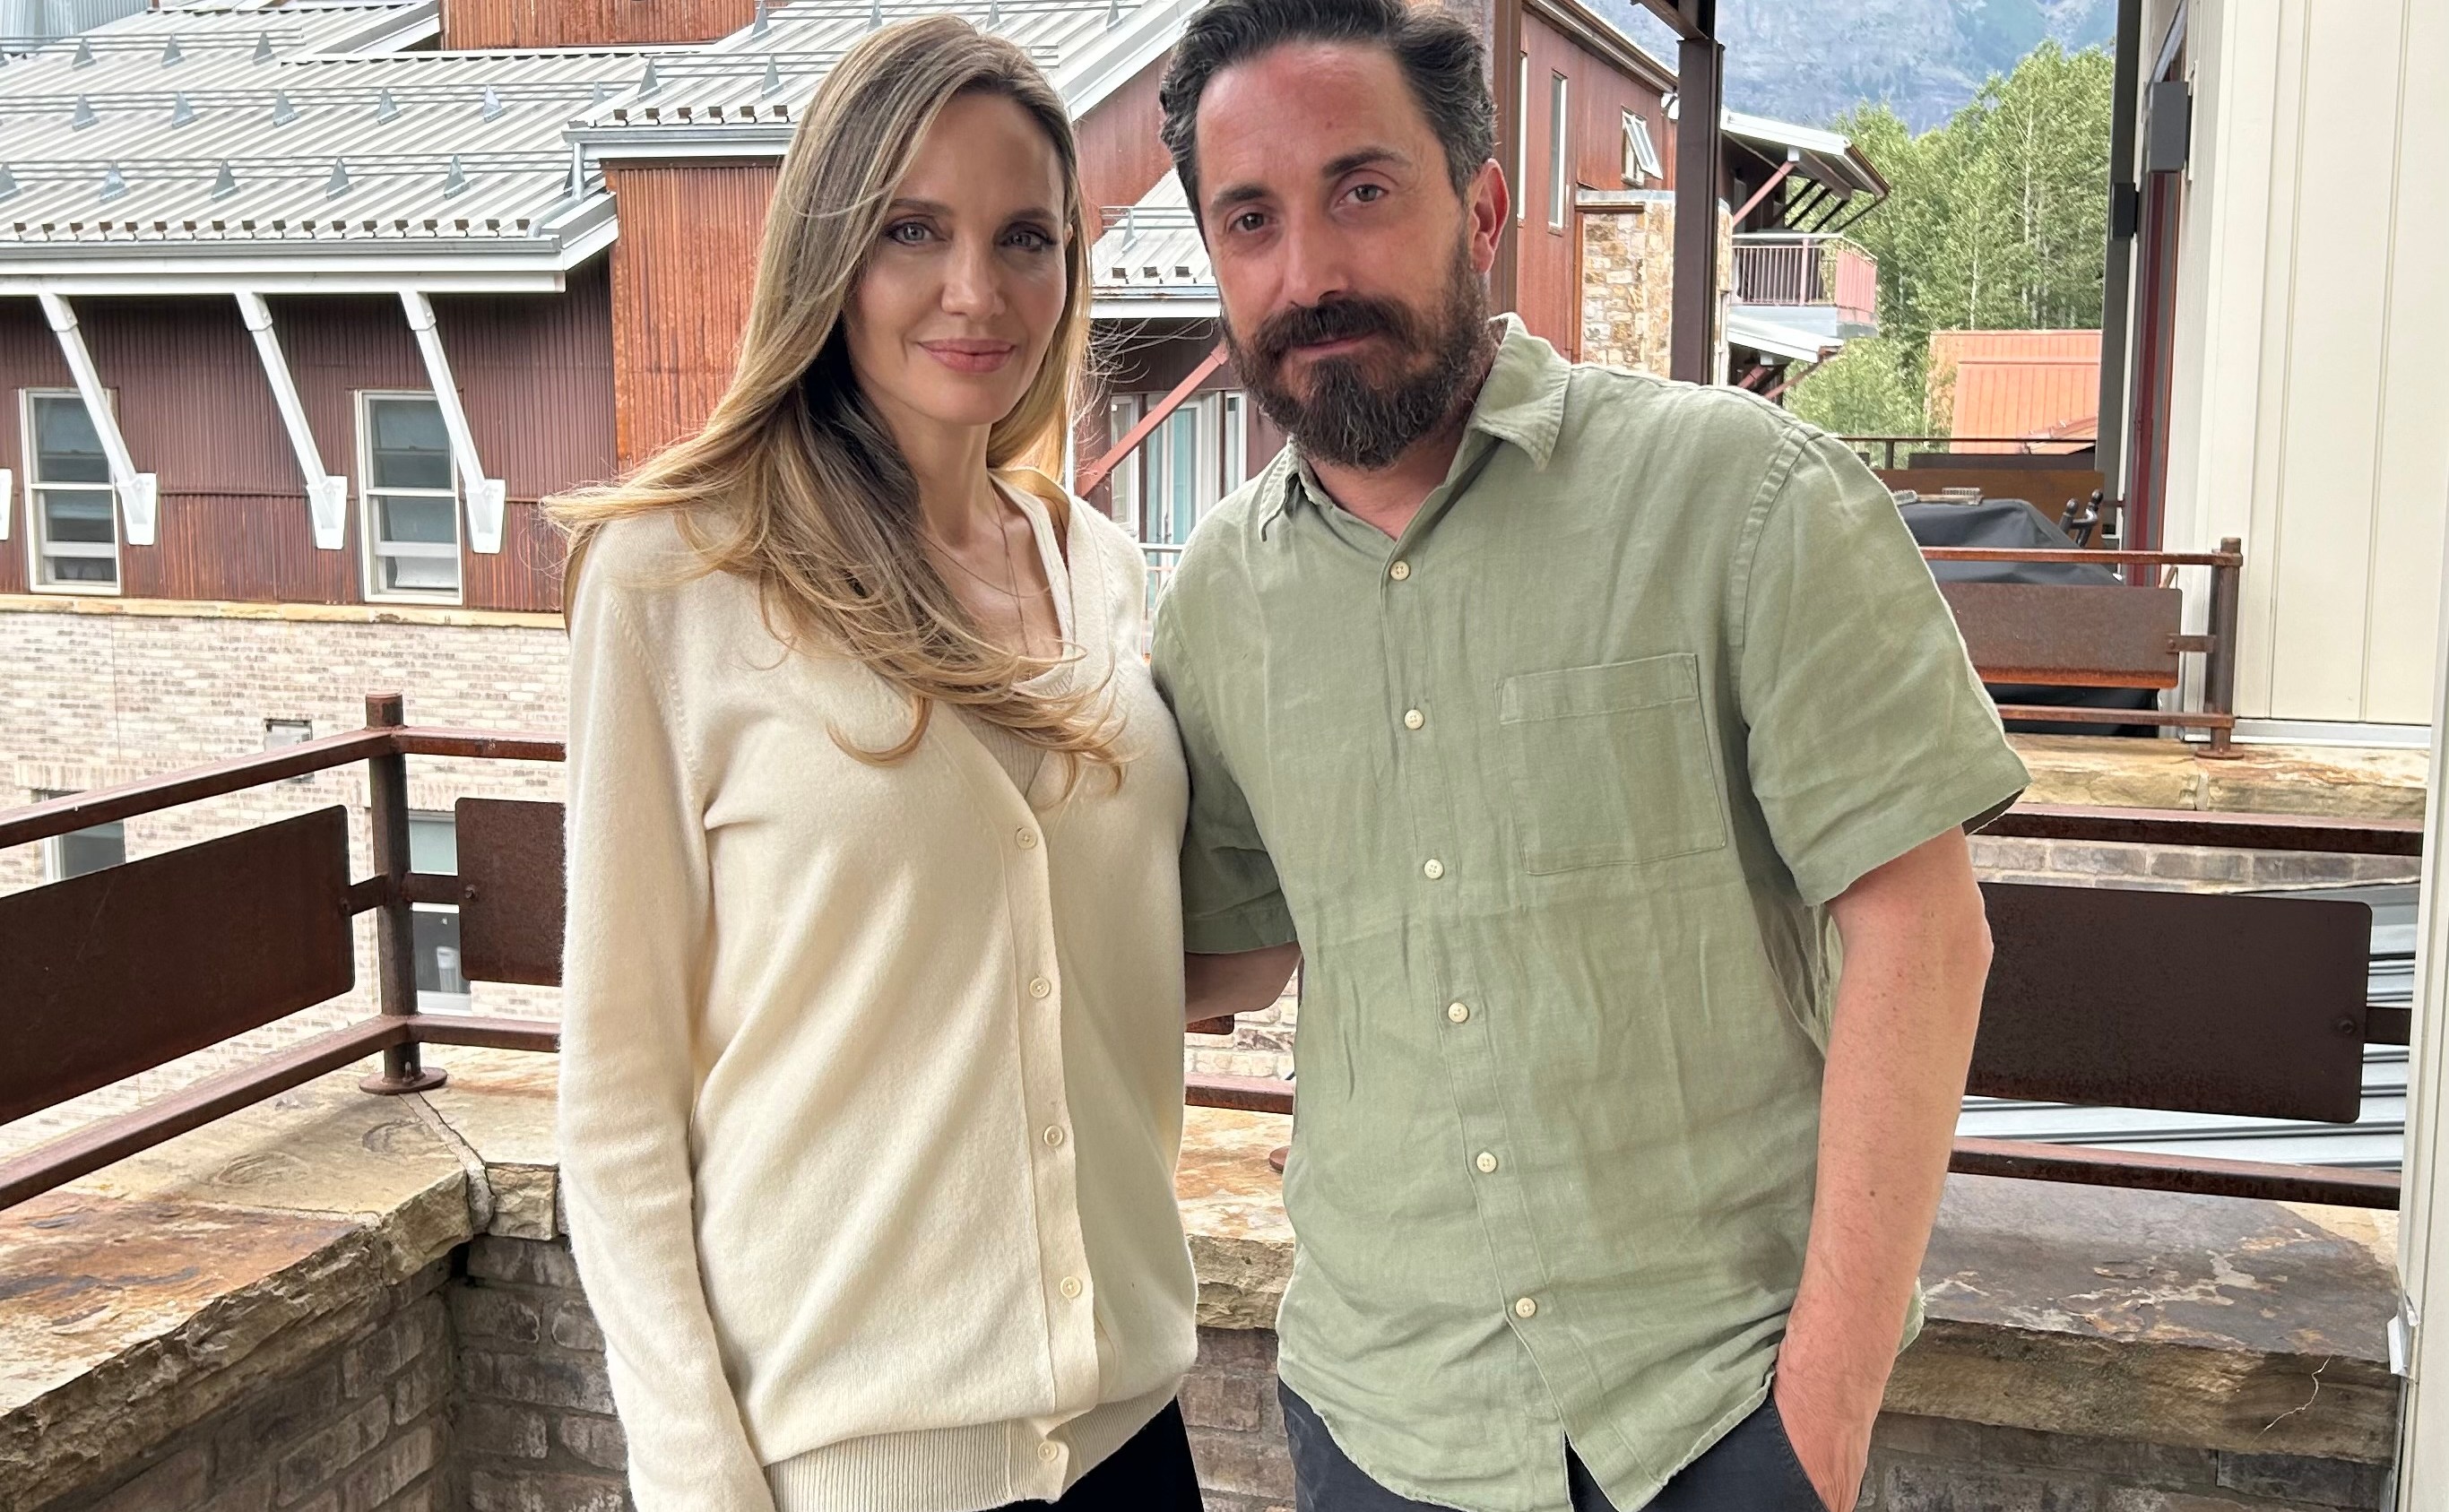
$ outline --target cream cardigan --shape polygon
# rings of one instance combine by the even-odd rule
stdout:
[[[1144,587],[1140,551],[1118,527],[1084,504],[1071,511],[1069,591],[1056,597],[1084,678],[1110,680],[1131,760],[1120,788],[1092,772],[1063,800],[1063,761],[1046,761],[1028,801],[973,732],[940,711],[912,758],[885,768],[852,759],[832,736],[881,749],[907,734],[907,704],[862,665],[781,645],[743,580],[721,574],[676,582],[690,559],[669,518],[643,517],[607,526],[585,561],[570,605],[569,878],[560,1091],[560,1151],[572,1244],[602,1330],[639,1512],[962,1512],[1060,1494],[1170,1401],[1194,1354],[1194,1282],[1171,1186],[1181,1127],[1182,998],[1177,859],[1186,784],[1174,730],[1138,655]],[[1061,561],[1042,505],[1014,489],[1057,573]]]

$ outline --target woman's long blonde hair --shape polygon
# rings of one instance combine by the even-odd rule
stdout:
[[[757,583],[769,618],[786,622],[791,641],[811,640],[863,662],[910,698],[914,718],[907,737],[886,751],[865,751],[836,736],[852,754],[881,763],[901,760],[920,745],[936,703],[962,707],[1038,747],[1120,771],[1103,688],[1032,694],[1018,685],[1054,663],[1004,649],[983,636],[922,550],[916,481],[879,413],[854,379],[841,317],[894,197],[937,113],[956,96],[986,91],[1012,100],[1042,126],[1060,163],[1065,192],[1067,299],[1038,373],[1015,407],[991,430],[987,464],[1061,507],[1061,490],[1020,465],[1060,453],[1071,381],[1088,352],[1091,230],[1079,185],[1076,144],[1064,104],[1022,48],[948,14],[895,24],[867,37],[846,53],[812,99],[781,168],[735,375],[700,432],[663,450],[624,482],[553,499],[550,513],[569,532],[569,580],[573,584],[595,533],[615,518],[678,510],[704,571],[730,571]]]

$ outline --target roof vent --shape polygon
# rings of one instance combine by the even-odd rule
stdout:
[[[78,48],[71,65],[75,68],[92,67],[96,60],[87,39],[80,37]]]
[[[183,62],[183,56],[176,36],[172,35],[167,41],[160,64],[165,67],[172,67]]]
[[[661,87],[653,58],[649,58],[637,87],[639,98],[652,97]]]
[[[271,122],[275,124],[285,124],[298,119],[299,113],[284,90],[277,91]]]
[[[1109,0],[1106,24],[1109,29],[1118,24],[1120,17],[1119,0]]]
[[[259,41],[252,54],[251,61],[259,63],[273,61],[275,54],[269,34],[267,30],[259,34]]]
[[[761,92],[769,96],[782,87],[782,80],[777,61],[769,56],[767,62]]]
[[[484,90],[482,101],[481,118],[488,122],[495,120],[506,113],[507,108],[494,86],[489,84]]]
[[[81,130],[99,124],[99,118],[86,94],[80,94],[75,101],[71,121],[72,129]]]
[[[881,0],[870,0],[869,14],[869,29],[873,30],[880,28],[882,24]]]
[[[211,193],[211,198],[217,201],[226,198],[237,191],[238,185],[233,171],[225,160],[220,166]]]
[[[101,188],[101,199],[106,202],[125,196],[128,191],[128,186],[121,170],[116,164],[106,166]]]
[[[347,192],[351,185],[345,167],[344,161],[336,159],[324,191],[327,199],[336,198]]]
[[[175,95],[170,124],[173,127],[182,126],[192,123],[199,117],[183,90]]]
[[[375,118],[377,123],[388,123],[397,118],[401,111],[390,90],[386,87],[379,92]]]
[[[1000,26],[1000,12],[999,0],[990,0],[988,25],[990,30]]]
[[[454,197],[467,189],[469,182],[463,170],[460,158],[457,154],[453,154],[450,160],[444,189],[445,198]]]
[[[0,164],[0,201],[11,198],[19,192],[19,186],[13,176],[4,164]]]
[[[754,36],[763,36],[770,29],[770,18],[764,0],[758,0],[750,29],[750,34]]]
[[[607,84],[598,80],[594,85],[591,99],[591,105],[601,105],[609,97],[610,89]]]

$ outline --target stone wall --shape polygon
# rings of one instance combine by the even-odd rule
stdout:
[[[458,1340],[459,1450],[469,1512],[621,1512],[629,1504],[625,1483],[626,1442],[613,1409],[601,1339],[566,1243],[483,1236],[469,1247],[464,1275],[450,1292],[451,1313]]]
[[[1600,205],[1587,192],[1577,219],[1580,244],[1582,294],[1582,361],[1664,376],[1668,373],[1672,306],[1672,195],[1627,190]]]
[[[53,1500],[41,1512],[454,1512],[461,1504],[452,1482],[452,1332],[442,1295],[450,1268],[447,1260],[427,1267],[393,1292],[395,1306],[345,1341],[281,1378],[256,1383],[243,1399],[185,1430],[114,1478],[108,1489]]]

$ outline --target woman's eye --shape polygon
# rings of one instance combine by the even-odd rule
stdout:
[[[1019,227],[1010,233],[1010,242],[1027,251],[1039,252],[1049,250],[1057,244],[1054,239],[1042,230],[1032,227]]]
[[[884,235],[888,240],[906,246],[920,244],[930,237],[930,230],[923,221],[905,220],[888,227]]]

